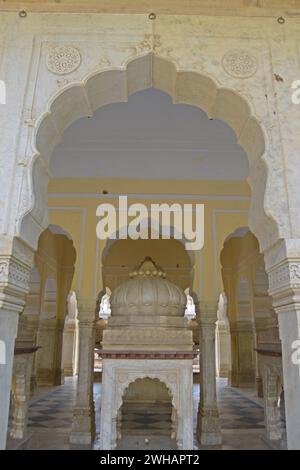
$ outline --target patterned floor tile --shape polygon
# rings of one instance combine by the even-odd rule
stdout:
[[[67,377],[65,385],[56,387],[37,400],[33,399],[29,411],[28,425],[33,435],[31,449],[65,449],[69,448],[68,440],[72,424],[72,417],[76,394],[76,381]],[[252,400],[241,389],[237,390],[228,386],[222,378],[218,383],[218,398],[221,426],[224,438],[223,449],[244,448],[267,449],[266,445],[260,440],[264,430],[264,412],[262,404]],[[131,434],[126,445],[130,442],[138,449],[143,444],[143,440],[139,433],[144,431],[149,434],[150,430],[155,430],[157,436],[164,438],[165,431],[170,429],[170,414],[162,409],[151,410],[142,416],[140,412],[126,415],[126,426]],[[94,390],[96,417],[96,442],[94,448],[99,448],[100,401],[101,395],[101,384],[97,383]],[[200,394],[199,384],[195,384],[193,396],[194,422],[194,430],[196,430],[197,413]],[[166,442],[166,448],[174,448],[174,442]],[[198,445],[195,436],[195,450]]]

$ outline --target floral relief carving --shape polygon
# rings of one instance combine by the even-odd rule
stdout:
[[[282,288],[288,286],[296,288],[300,288],[300,263],[289,263],[278,267],[270,272],[269,280],[270,278],[270,289],[271,291]]]
[[[57,46],[51,49],[48,54],[46,61],[46,64],[49,71],[56,74],[62,75],[70,73],[74,71],[78,68],[81,63],[81,56],[79,51],[76,47],[63,45],[61,46]]]
[[[24,291],[27,291],[30,272],[30,266],[26,266],[18,262],[12,258],[0,260],[0,284],[5,285],[13,285],[19,288]]]
[[[222,62],[224,70],[230,75],[237,78],[248,78],[252,76],[256,73],[257,69],[257,64],[256,60],[248,51],[240,49],[236,49],[227,52],[224,56]]]
[[[110,60],[106,57],[102,57],[99,62],[99,65],[102,67],[107,67],[112,65]]]
[[[69,80],[64,78],[60,79],[59,79],[55,82],[57,82],[57,86],[60,88],[64,87],[65,86],[69,83]]]

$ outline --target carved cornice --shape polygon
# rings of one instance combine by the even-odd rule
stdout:
[[[188,345],[190,343],[192,346],[191,336],[191,332],[183,329],[173,330],[168,329],[162,330],[155,328],[150,328],[145,329],[132,329],[134,330],[126,329],[106,329],[103,334],[103,343],[116,344],[131,344],[138,343],[147,345],[152,344],[171,344],[180,345],[184,344]]]
[[[271,292],[275,292],[275,291],[284,287],[288,286],[292,288],[300,288],[300,260],[296,262],[283,262],[285,263],[274,268],[269,272],[270,290]]]
[[[0,308],[21,312],[25,303],[25,296],[28,292],[29,288],[29,280],[31,269],[31,265],[26,264],[25,262],[13,256],[5,255],[0,255]]]
[[[276,265],[271,267],[268,269],[269,281],[269,292],[273,299],[273,307],[277,314],[290,313],[291,311],[298,312],[300,311],[300,259],[291,258],[287,258]]]
[[[185,351],[179,351],[181,350],[173,351],[165,351],[161,350],[153,351],[144,350],[146,351],[130,350],[104,350],[98,349],[97,351],[100,357],[104,359],[166,359],[194,359],[197,355],[199,351],[191,351],[193,350]]]

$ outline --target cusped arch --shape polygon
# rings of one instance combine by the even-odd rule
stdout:
[[[132,385],[133,385],[140,380],[141,381],[147,379],[148,379],[152,381],[156,381],[163,385],[166,389],[169,397],[174,407],[173,398],[173,396],[172,391],[166,382],[167,381],[162,381],[162,379],[160,378],[152,378],[148,376],[144,376],[146,377],[139,377],[135,379],[130,381],[125,389],[123,390],[122,403],[123,405],[124,398]]]
[[[150,371],[145,372],[140,371],[130,374],[120,385],[118,389],[118,394],[116,398],[116,406],[114,412],[115,419],[123,403],[123,398],[128,390],[130,385],[136,382],[137,380],[142,379],[158,380],[160,382],[167,388],[169,396],[171,399],[172,405],[176,411],[179,418],[180,409],[178,397],[178,393],[177,386],[175,382],[169,380],[165,373]]]
[[[29,182],[23,186],[22,202],[16,228],[17,234],[36,250],[38,237],[47,224],[47,186],[49,179],[49,162],[55,146],[59,143],[66,128],[79,118],[92,115],[100,107],[106,104],[127,101],[129,96],[138,91],[152,87],[168,93],[174,103],[189,104],[200,108],[207,113],[208,117],[224,121],[234,130],[239,144],[244,148],[248,157],[250,169],[249,181],[252,191],[250,215],[250,226],[260,240],[262,231],[277,238],[278,226],[270,213],[266,214],[264,202],[267,183],[267,163],[264,157],[268,145],[267,134],[257,119],[249,101],[240,92],[220,86],[216,80],[199,72],[178,69],[172,61],[152,54],[147,54],[131,58],[123,67],[110,67],[91,74],[78,83],[67,85],[49,100],[46,112],[35,123],[32,142],[33,154],[31,158],[31,171]]]

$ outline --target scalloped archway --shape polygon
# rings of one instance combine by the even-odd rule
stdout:
[[[278,226],[271,216],[266,214],[264,208],[264,200],[267,183],[267,165],[266,161],[267,135],[262,126],[258,121],[250,104],[241,94],[232,89],[220,87],[214,78],[192,71],[177,70],[175,65],[170,61],[152,54],[148,54],[130,59],[124,67],[111,67],[88,76],[81,82],[68,85],[50,100],[46,111],[36,123],[33,141],[34,154],[32,158],[30,179],[27,197],[30,199],[29,208],[22,210],[18,218],[16,230],[18,236],[36,250],[38,236],[48,223],[47,208],[47,186],[50,178],[49,164],[54,148],[60,141],[66,128],[79,118],[92,115],[100,107],[106,104],[127,101],[129,96],[138,91],[152,87],[169,94],[174,103],[189,104],[200,108],[207,113],[208,117],[225,121],[235,132],[238,143],[242,146],[248,156],[250,171],[248,180],[252,191],[249,225],[262,244],[264,243],[262,233],[277,237]],[[26,200],[26,194],[22,196]]]

